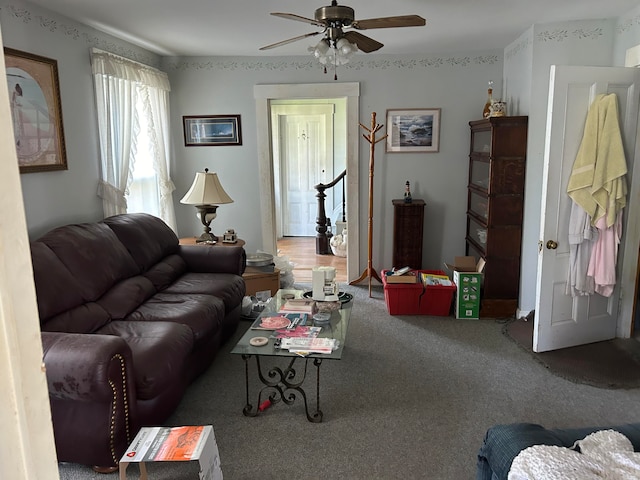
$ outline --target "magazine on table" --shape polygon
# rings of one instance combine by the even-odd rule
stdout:
[[[314,326],[302,326],[298,325],[293,328],[287,328],[275,330],[272,336],[274,338],[314,338],[318,336],[322,329],[322,327]]]
[[[305,313],[289,313],[276,312],[272,313],[264,313],[255,320],[250,329],[259,330],[278,330],[288,328],[294,329],[293,328],[306,325],[309,316]]]

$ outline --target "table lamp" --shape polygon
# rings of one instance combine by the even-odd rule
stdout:
[[[210,224],[216,217],[216,212],[219,205],[224,204],[233,203],[233,201],[225,191],[221,185],[216,173],[211,173],[205,168],[204,172],[197,172],[193,183],[188,191],[180,201],[179,203],[193,205],[197,208],[197,216],[201,221],[204,226],[204,233],[196,239],[196,243],[207,242],[215,242],[219,239],[211,232]]]

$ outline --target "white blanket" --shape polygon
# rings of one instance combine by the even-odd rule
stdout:
[[[640,453],[634,452],[631,442],[622,434],[613,430],[602,430],[593,433],[576,443],[572,448],[579,447],[580,452],[567,448],[555,446],[538,445],[527,448],[520,452],[513,461],[507,480],[588,480],[595,479],[628,480],[640,479]]]

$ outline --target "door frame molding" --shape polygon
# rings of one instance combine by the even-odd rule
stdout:
[[[347,83],[254,85],[254,97],[256,105],[257,147],[258,158],[263,250],[275,255],[277,251],[276,218],[275,210],[274,163],[271,141],[272,131],[270,105],[272,100],[283,99],[313,99],[346,98],[346,126],[347,162],[346,192],[348,209],[346,213],[348,229],[347,242],[347,277],[349,281],[356,279],[359,271],[359,204],[358,200],[359,178],[359,119],[359,82]]]

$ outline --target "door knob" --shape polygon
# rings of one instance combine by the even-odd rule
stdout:
[[[552,240],[548,240],[546,244],[546,248],[549,249],[557,249],[558,245],[557,242],[556,242]]]

